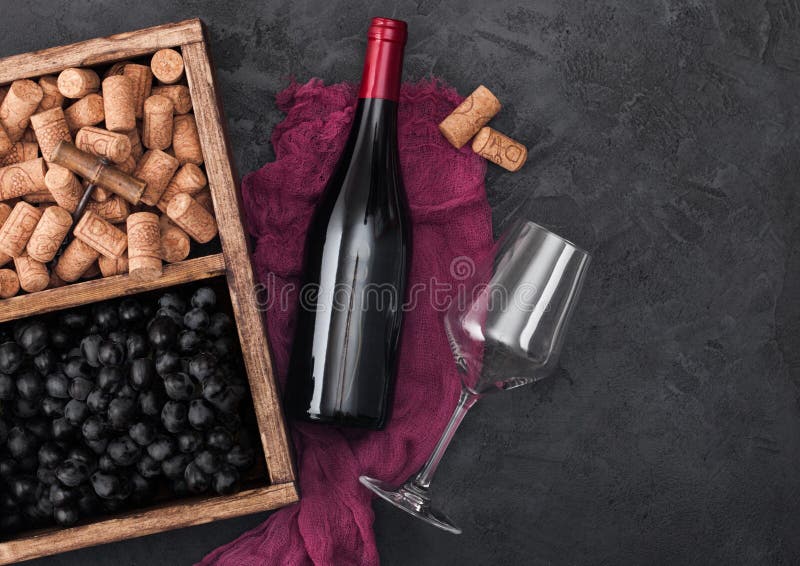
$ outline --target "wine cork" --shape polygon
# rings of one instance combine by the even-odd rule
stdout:
[[[126,161],[131,154],[131,147],[129,138],[126,134],[118,133],[95,127],[84,127],[79,130],[75,139],[75,144],[80,150],[89,152],[95,155],[108,158],[116,163],[122,163]]]
[[[80,181],[74,173],[63,167],[56,165],[51,165],[45,176],[45,185],[58,205],[71,213],[75,212],[84,191]]]
[[[192,163],[199,165],[203,163],[203,155],[196,122],[195,117],[191,114],[183,114],[175,117],[173,121],[173,137],[172,144],[175,156],[181,164]]]
[[[106,257],[117,258],[127,249],[127,239],[126,234],[92,211],[87,210],[78,222],[73,233],[79,239]]]
[[[32,293],[44,290],[49,285],[50,279],[48,271],[44,263],[37,261],[26,254],[23,254],[14,258],[14,264],[19,281],[20,286],[24,291]]]
[[[55,200],[53,196],[48,190],[26,194],[22,198],[24,201],[33,204],[44,204],[55,203]]]
[[[42,158],[38,158],[0,168],[0,200],[7,200],[46,189],[44,182],[44,177],[46,170],[45,162]]]
[[[173,103],[174,109],[174,113],[179,115],[189,113],[192,109],[192,98],[188,86],[184,85],[163,85],[152,88],[151,95],[157,95],[164,96],[170,99]]]
[[[12,210],[9,216],[0,228],[0,251],[13,258],[22,254],[29,239],[35,229],[42,214],[42,210],[22,201],[16,204]]]
[[[209,188],[205,188],[192,197],[214,218],[215,213],[214,212],[213,201],[210,192]]]
[[[165,212],[170,200],[177,194],[182,193],[193,195],[199,192],[206,186],[207,182],[206,176],[198,166],[192,163],[187,163],[180,168],[171,179],[156,206],[163,212]]]
[[[67,68],[59,74],[57,83],[59,90],[64,97],[74,99],[81,98],[89,94],[97,92],[100,87],[100,79],[96,72],[92,70],[83,68]]]
[[[189,195],[184,193],[180,193],[171,200],[167,208],[167,214],[172,221],[186,232],[191,237],[196,241],[200,243],[207,243],[217,235],[217,224],[213,217],[205,208]]]
[[[472,144],[472,148],[474,152],[508,170],[513,172],[519,170],[525,162],[527,158],[527,150],[525,146],[520,143],[489,127],[483,127],[475,137]]]
[[[88,279],[93,278],[101,274],[99,266],[99,258],[90,265],[84,273],[79,277],[82,279]],[[98,257],[103,257],[102,255]]]
[[[115,63],[105,71],[102,78],[107,78],[111,76],[116,76],[123,75],[125,66],[131,63],[130,61],[124,60]]]
[[[116,195],[112,195],[107,200],[100,202],[88,202],[86,209],[90,210],[104,219],[113,224],[118,224],[125,221],[130,213],[130,204],[124,199]]]
[[[38,155],[38,144],[29,142],[16,142],[6,154],[0,156],[0,167],[11,165],[25,161],[36,159]]]
[[[144,192],[141,196],[141,202],[153,206],[158,202],[165,191],[169,182],[175,173],[179,166],[178,160],[162,151],[154,149],[146,152],[140,160],[134,173],[134,177],[146,182],[146,187]]]
[[[0,203],[0,229],[11,214],[12,210],[11,206],[5,203]],[[9,262],[12,259],[11,256],[1,251],[0,252],[0,266],[2,266]]]
[[[124,75],[132,81],[135,98],[135,117],[140,120],[143,116],[143,108],[145,100],[149,97],[151,92],[153,75],[150,67],[143,65],[128,63],[124,68]]]
[[[100,186],[96,186],[91,196],[91,201],[98,203],[103,203],[109,199],[111,195],[109,191]],[[85,191],[91,183],[85,179],[82,184]]]
[[[149,96],[144,102],[142,139],[143,145],[149,149],[158,149],[163,150],[167,148],[172,144],[173,124],[173,105],[170,99],[163,96]]]
[[[40,149],[45,160],[49,162],[51,159],[51,154],[60,141],[72,142],[72,138],[67,124],[63,110],[59,105],[48,110],[33,115],[30,120],[38,142]]]
[[[459,149],[464,145],[494,116],[499,112],[501,105],[498,99],[485,86],[481,85],[471,94],[448,116],[439,124],[439,130],[444,136],[455,148]]]
[[[0,269],[0,298],[5,299],[15,296],[20,291],[20,283],[16,272],[10,269]]]
[[[148,212],[139,212],[130,215],[127,219],[128,251],[128,267],[130,278],[141,281],[151,281],[160,277],[162,273],[161,246],[161,239],[159,223],[159,219],[156,214]]]
[[[121,171],[129,175],[133,175],[134,172],[137,166],[137,161],[132,154],[127,160],[122,163],[116,164],[117,168]]]
[[[0,125],[4,128],[12,143],[21,140],[31,117],[35,112],[41,102],[43,95],[41,87],[33,81],[25,79],[16,81],[11,84],[8,92],[0,107]]]
[[[135,96],[131,79],[123,75],[113,76],[104,79],[102,84],[104,105],[105,124],[107,130],[117,132],[127,132],[136,128],[135,105]]]
[[[99,269],[103,277],[107,277],[111,276],[124,274],[128,272],[128,258],[127,253],[123,253],[119,258],[108,258],[101,255],[97,261]]]
[[[64,103],[64,97],[59,91],[57,83],[57,77],[50,75],[40,77],[38,83],[43,93],[43,97],[36,111],[38,113],[58,107],[61,108]]]
[[[137,161],[140,159],[144,152],[144,149],[142,144],[138,126],[128,132],[127,133],[131,146],[131,156]]]
[[[59,277],[54,268],[50,273],[49,279],[48,288],[56,288],[65,286],[67,283]]]
[[[104,101],[101,95],[92,93],[74,103],[65,110],[65,118],[71,132],[74,133],[84,127],[90,126],[94,126],[104,121],[105,117],[104,110]]]
[[[4,127],[0,123],[0,155],[4,155],[11,151],[14,145],[15,145],[6,131]]]
[[[161,49],[153,55],[150,66],[153,74],[158,80],[165,84],[173,84],[179,81],[184,71],[184,63],[181,55],[176,51],[172,49]]]
[[[161,239],[161,245],[160,254],[162,259],[168,263],[172,263],[184,260],[190,253],[191,244],[189,236],[179,227],[172,222],[166,215],[162,215],[159,220]]]
[[[45,209],[26,246],[27,253],[32,259],[44,263],[51,261],[55,256],[72,224],[72,217],[69,211],[58,206],[50,206]]]
[[[54,270],[57,276],[62,280],[69,283],[73,282],[79,279],[84,272],[97,260],[100,254],[94,249],[79,239],[72,240],[63,253],[59,258]]]

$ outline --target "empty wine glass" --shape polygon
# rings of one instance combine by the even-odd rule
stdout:
[[[462,381],[462,389],[457,406],[441,438],[421,470],[398,488],[366,476],[360,476],[361,483],[385,500],[432,525],[456,534],[462,530],[442,513],[431,506],[429,491],[432,478],[456,430],[467,412],[481,396],[491,392],[506,390],[537,381],[549,375],[556,366],[566,328],[577,301],[590,260],[589,254],[568,241],[532,222],[519,221],[498,241],[488,259],[478,267],[468,286],[466,299],[453,301],[445,316],[445,328]]]

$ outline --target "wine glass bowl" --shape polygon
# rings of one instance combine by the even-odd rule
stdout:
[[[498,241],[486,261],[477,266],[473,276],[465,281],[466,296],[454,300],[444,317],[444,327],[462,382],[462,390],[455,410],[433,452],[419,472],[398,488],[376,479],[361,475],[360,482],[381,498],[436,527],[458,534],[462,530],[430,504],[429,488],[433,475],[451,439],[467,412],[481,396],[493,392],[512,389],[548,377],[556,367],[565,332],[576,305],[590,261],[590,255],[576,245],[532,222],[518,220]]]

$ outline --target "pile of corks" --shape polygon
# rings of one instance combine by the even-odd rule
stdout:
[[[449,115],[439,125],[439,130],[454,147],[460,149],[472,138],[472,151],[510,171],[518,171],[527,160],[527,148],[522,144],[486,125],[501,110],[501,103],[489,89],[481,85],[471,94]]]
[[[176,262],[188,258],[191,239],[206,244],[218,234],[203,164],[203,157],[189,89],[184,80],[184,63],[180,52],[164,48],[153,55],[149,66],[126,61],[114,64],[101,75],[91,68],[68,68],[56,76],[43,76],[36,81],[25,78],[0,89],[0,242],[0,298],[9,298],[21,290],[34,292],[101,275],[105,277],[127,273],[136,280],[150,280],[162,276],[162,262]],[[136,205],[100,186],[96,187],[83,215],[73,224],[73,215],[88,183],[49,159],[61,141],[74,143],[79,149],[107,159],[111,165],[147,183]],[[60,255],[56,257],[72,228],[74,237]]]

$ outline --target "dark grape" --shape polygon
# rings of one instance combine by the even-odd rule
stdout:
[[[41,465],[47,467],[53,467],[59,464],[64,459],[64,452],[59,445],[54,442],[47,442],[40,447],[38,453],[38,458]]]
[[[148,422],[138,422],[130,427],[129,432],[130,437],[140,446],[146,446],[150,444],[155,440],[157,432],[155,426]]]
[[[63,416],[65,406],[67,402],[66,399],[58,399],[51,397],[45,397],[41,402],[41,408],[43,416],[50,418]]]
[[[85,463],[90,469],[92,471],[96,468],[97,460],[93,452],[84,446],[79,445],[75,445],[68,450],[67,458]]]
[[[70,378],[75,378],[80,377],[90,379],[92,374],[92,368],[87,362],[80,358],[70,358],[63,367],[63,371],[66,376]]]
[[[105,366],[117,366],[123,363],[125,356],[125,349],[122,344],[120,344],[111,340],[106,340],[99,345],[98,359],[101,364]]]
[[[66,399],[70,397],[69,392],[69,386],[70,380],[62,373],[56,372],[48,375],[45,381],[45,390],[50,397],[57,398]]]
[[[118,468],[117,464],[113,458],[109,454],[105,453],[100,456],[98,460],[98,469],[103,472],[111,473],[116,471]]]
[[[166,293],[160,297],[158,301],[158,306],[161,308],[166,308],[171,309],[179,313],[185,312],[186,308],[186,302],[178,295],[174,293]]]
[[[161,463],[153,458],[148,453],[139,460],[136,467],[139,473],[146,478],[153,478],[159,476],[162,472],[162,468]]]
[[[175,453],[175,442],[171,437],[161,436],[151,443],[147,448],[147,452],[150,457],[159,462],[163,461],[171,456]]]
[[[188,418],[189,424],[194,428],[198,430],[207,430],[214,426],[215,422],[215,415],[213,410],[209,403],[202,399],[196,399],[190,402]]]
[[[233,466],[223,466],[221,470],[215,474],[213,478],[213,488],[215,492],[221,495],[228,495],[238,491],[239,477],[238,471]]]
[[[15,329],[15,339],[17,343],[27,354],[32,355],[38,354],[47,346],[48,340],[48,333],[47,326],[43,321],[34,320],[20,323]]]
[[[206,353],[199,353],[190,360],[188,371],[190,375],[199,381],[202,382],[214,374],[216,367],[216,359],[212,354]]]
[[[19,345],[14,342],[5,342],[0,347],[0,372],[5,373],[14,373],[19,368],[23,361],[23,352]]]
[[[66,459],[57,469],[56,474],[59,480],[67,487],[76,487],[89,478],[90,473],[90,469],[85,462],[77,459]]]
[[[93,311],[93,321],[100,329],[108,331],[116,328],[119,323],[119,319],[117,310],[111,303],[101,303],[94,306]]]
[[[33,358],[33,362],[34,366],[41,375],[47,375],[55,369],[57,361],[56,353],[51,349],[47,348],[38,354]]]
[[[139,445],[130,438],[131,437],[126,435],[110,441],[107,450],[110,457],[118,464],[122,466],[128,466],[136,462],[141,453]]]
[[[232,331],[233,325],[231,318],[226,313],[214,313],[211,317],[208,333],[213,336],[219,338]]]
[[[96,494],[100,497],[106,499],[114,497],[120,493],[120,480],[118,476],[103,472],[96,472],[91,477],[91,484]]]
[[[100,414],[105,413],[108,409],[112,398],[111,395],[100,389],[95,389],[90,392],[86,399],[87,406],[93,413]]]
[[[215,306],[216,302],[216,294],[210,287],[201,287],[195,291],[191,299],[192,306],[199,308],[209,309]]]
[[[82,432],[85,439],[92,441],[100,440],[106,436],[106,428],[104,420],[100,416],[94,415],[87,418],[82,425]]]
[[[180,369],[181,365],[181,357],[175,352],[170,350],[166,350],[157,355],[155,361],[155,368],[158,375],[164,377]]]
[[[14,378],[10,375],[4,373],[0,373],[0,400],[13,400],[16,394],[16,384]]]
[[[186,404],[176,401],[168,401],[163,407],[161,417],[162,423],[167,430],[173,434],[177,433],[186,428],[188,424],[188,410]]]
[[[56,522],[57,523],[62,526],[69,526],[75,524],[79,518],[79,514],[76,508],[69,506],[64,507],[58,507],[54,509],[53,516]]]
[[[192,462],[185,468],[184,477],[189,491],[193,493],[201,493],[208,490],[211,482],[209,476],[202,471],[196,463]]]
[[[186,430],[177,434],[177,441],[178,449],[183,453],[193,453],[200,449],[203,445],[203,437],[201,433],[195,430]]]
[[[108,443],[108,438],[102,438],[98,440],[86,440],[85,443],[88,448],[92,450],[95,454],[100,455],[104,453],[107,447]]]
[[[199,333],[193,330],[185,330],[180,333],[178,340],[178,346],[181,352],[185,354],[189,354],[195,352],[199,347],[202,342],[202,339]]]
[[[210,318],[207,312],[201,308],[193,308],[186,313],[183,318],[183,323],[185,327],[191,330],[206,330],[210,323]]]
[[[175,401],[188,401],[194,396],[196,389],[195,384],[187,374],[181,372],[177,373],[173,373],[167,376],[164,381],[165,389],[168,396]]]
[[[88,315],[83,311],[70,311],[63,313],[60,317],[60,324],[67,329],[72,330],[83,330],[88,325],[89,321]]]
[[[223,452],[227,452],[231,450],[233,446],[233,440],[229,432],[225,429],[221,427],[216,427],[206,434],[206,443],[209,448]]]
[[[94,387],[93,381],[82,377],[77,377],[72,379],[69,386],[69,393],[71,398],[80,401],[86,401],[90,393]]]
[[[79,426],[88,417],[90,412],[88,407],[85,402],[73,399],[66,404],[64,412],[64,416],[68,422],[74,426]]]
[[[99,356],[99,352],[100,346],[103,341],[102,335],[96,334],[92,334],[82,339],[80,347],[82,356],[86,362],[93,367],[100,367]]]
[[[37,401],[43,394],[45,389],[43,380],[38,373],[31,371],[27,371],[20,374],[16,382],[18,394],[23,398],[32,401]]]
[[[52,430],[53,438],[58,441],[65,441],[71,439],[75,434],[76,429],[69,422],[64,416],[53,420],[52,423]]]
[[[13,411],[16,416],[20,418],[27,419],[36,416],[39,412],[40,405],[38,401],[33,401],[21,398],[16,398],[13,403]]]
[[[116,393],[122,386],[125,380],[124,372],[122,368],[114,366],[104,366],[97,372],[97,385],[104,391],[111,393]]]
[[[139,404],[141,412],[146,416],[155,417],[160,415],[166,400],[165,395],[155,390],[150,390],[141,393],[139,397]]]
[[[18,502],[24,502],[33,501],[36,497],[37,487],[37,483],[34,478],[27,476],[21,476],[11,479],[8,483],[9,491]]]
[[[48,497],[51,503],[56,507],[61,506],[76,500],[79,494],[77,490],[58,484],[52,484],[49,489],[48,493]]]
[[[177,324],[170,318],[165,316],[159,316],[151,321],[148,327],[148,337],[151,344],[156,348],[160,350],[166,349],[172,346],[177,341],[178,328]]]
[[[134,299],[125,299],[119,304],[118,311],[119,319],[121,323],[127,326],[134,326],[140,323],[144,320],[144,311],[140,303]]]
[[[165,476],[170,479],[177,479],[183,476],[186,469],[192,460],[190,455],[179,453],[168,458],[162,462],[162,471]]]
[[[148,344],[146,338],[141,334],[137,333],[133,333],[128,336],[126,341],[127,355],[127,360],[133,360],[146,357],[147,356],[148,348]]]
[[[112,427],[119,430],[125,430],[129,428],[136,413],[136,403],[134,399],[128,398],[115,398],[110,403],[108,411],[108,420]]]
[[[194,462],[205,474],[213,474],[217,472],[222,464],[222,459],[216,454],[208,450],[204,450],[196,454]]]
[[[156,377],[156,371],[155,366],[152,360],[148,358],[138,358],[131,362],[129,373],[130,381],[131,385],[139,391],[148,389]]]
[[[25,428],[19,427],[14,427],[8,432],[7,447],[12,457],[18,460],[34,454],[38,448],[39,444],[35,435]]]
[[[58,483],[55,468],[41,466],[37,469],[36,474],[37,480],[42,484],[49,486]]]

